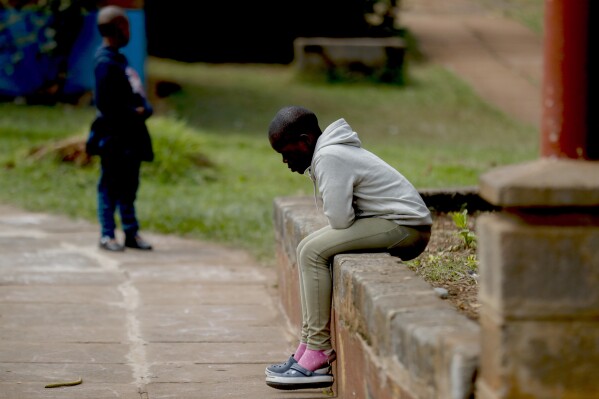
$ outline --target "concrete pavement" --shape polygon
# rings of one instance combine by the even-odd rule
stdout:
[[[98,229],[95,224],[48,214],[27,212],[17,208],[0,205],[0,399],[72,398],[83,399],[125,398],[129,399],[186,398],[281,398],[293,399],[330,397],[319,390],[289,392],[273,390],[264,384],[264,367],[271,362],[285,359],[293,348],[293,342],[274,298],[276,279],[274,270],[258,264],[244,251],[177,237],[152,234],[143,235],[156,246],[153,252],[128,250],[123,253],[110,253],[97,248]],[[76,380],[81,377],[82,385],[56,388],[43,388],[48,383]]]

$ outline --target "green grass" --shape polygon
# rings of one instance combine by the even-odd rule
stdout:
[[[244,247],[266,263],[273,259],[272,202],[276,196],[312,195],[313,186],[307,177],[290,173],[268,144],[266,129],[275,112],[284,105],[301,104],[316,111],[323,127],[343,116],[360,135],[364,145],[397,168],[419,188],[477,185],[479,175],[497,165],[514,163],[536,158],[538,137],[535,128],[517,123],[480,101],[467,86],[443,69],[422,65],[411,66],[409,84],[405,87],[365,84],[330,83],[299,80],[287,66],[188,64],[152,59],[147,68],[153,82],[161,79],[180,82],[184,90],[164,100],[155,101],[156,115],[148,121],[156,152],[156,162],[143,164],[141,185],[137,203],[143,230],[184,235]],[[0,103],[0,201],[35,210],[55,212],[95,221],[95,187],[98,171],[97,162],[86,168],[59,162],[50,156],[37,161],[28,156],[32,149],[72,136],[85,135],[95,111],[90,107],[57,106],[53,107],[22,106]]]

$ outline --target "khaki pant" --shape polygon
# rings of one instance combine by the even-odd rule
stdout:
[[[301,341],[307,343],[310,350],[325,350],[331,348],[330,333],[332,290],[332,276],[330,264],[334,256],[340,253],[357,252],[388,252],[405,260],[413,259],[425,250],[431,235],[429,226],[418,227],[402,226],[389,220],[378,218],[357,219],[348,229],[333,229],[327,226],[309,235],[300,242],[297,249],[297,256],[299,273],[302,314],[302,324]]]

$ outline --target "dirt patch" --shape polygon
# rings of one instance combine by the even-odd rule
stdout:
[[[40,160],[46,157],[51,156],[61,162],[73,163],[81,167],[91,165],[93,161],[91,156],[87,153],[85,148],[86,140],[86,136],[76,136],[64,139],[57,142],[53,142],[48,144],[31,149],[29,156],[36,160]]]
[[[433,227],[431,240],[425,252],[414,261],[408,262],[408,266],[434,287],[443,288],[448,292],[446,300],[453,304],[459,312],[474,320],[478,320],[480,305],[478,301],[478,260],[476,254],[476,242],[467,245],[460,234],[460,230],[455,223],[450,213],[433,214]],[[475,235],[475,226],[478,213],[468,215],[468,230]]]

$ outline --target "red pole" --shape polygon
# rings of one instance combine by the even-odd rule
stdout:
[[[542,102],[543,116],[541,123],[541,157],[588,159],[587,143],[588,131],[588,117],[589,107],[588,90],[589,24],[589,0],[545,0],[544,74]]]

